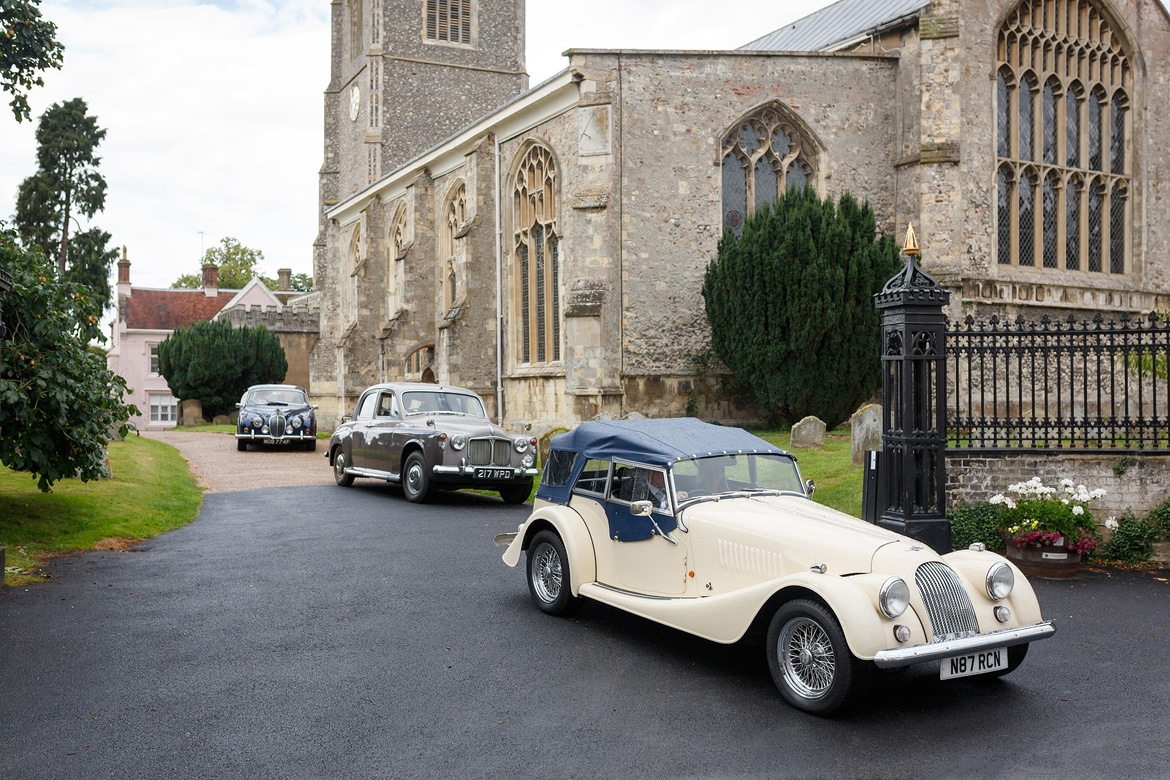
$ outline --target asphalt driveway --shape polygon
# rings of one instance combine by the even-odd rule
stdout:
[[[1091,777],[1160,778],[1170,774],[1170,677],[1164,670],[1170,639],[1170,585],[1160,573],[1089,572],[1071,582],[1035,581],[1044,610],[1060,627],[1054,639],[1034,645],[1023,668],[999,683],[939,682],[937,668],[917,667],[882,681],[856,710],[837,720],[816,719],[785,706],[773,688],[761,647],[714,645],[592,603],[571,619],[548,618],[530,605],[522,571],[505,568],[491,537],[514,529],[528,511],[487,496],[445,493],[436,503],[416,507],[388,485],[282,487],[259,481],[248,490],[210,493],[197,521],[130,552],[101,552],[55,562],[52,581],[0,594],[0,778],[404,778],[947,777],[1068,778]],[[323,456],[313,464],[329,478]]]

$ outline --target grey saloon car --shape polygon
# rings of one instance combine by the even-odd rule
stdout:
[[[406,498],[415,503],[426,501],[437,490],[476,488],[497,491],[505,503],[523,503],[531,493],[536,467],[536,440],[525,434],[510,434],[489,419],[482,399],[473,391],[457,387],[420,383],[388,383],[371,386],[362,393],[352,414],[333,433],[326,454],[338,485],[350,486],[357,477],[380,479],[401,485]]]

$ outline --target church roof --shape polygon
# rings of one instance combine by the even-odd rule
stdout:
[[[862,34],[876,30],[900,19],[917,15],[930,4],[930,0],[839,0],[837,2],[744,45],[739,50],[786,51],[821,51]]]
[[[237,290],[219,290],[214,297],[208,296],[203,289],[188,290],[172,289],[152,289],[134,288],[131,295],[125,299],[126,308],[125,319],[127,328],[141,330],[172,330],[198,322],[211,320],[236,294]]]

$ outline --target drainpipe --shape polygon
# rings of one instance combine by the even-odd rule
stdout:
[[[502,425],[504,417],[504,398],[502,384],[502,358],[503,336],[502,305],[502,230],[501,207],[499,194],[501,185],[500,172],[500,141],[498,131],[493,134],[494,148],[494,211],[496,238],[495,254],[496,294],[496,379],[497,423]]]

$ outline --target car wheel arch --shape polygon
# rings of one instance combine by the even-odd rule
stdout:
[[[547,507],[533,513],[526,522],[523,534],[522,549],[526,552],[535,536],[542,531],[551,531],[559,536],[569,558],[570,590],[573,595],[579,595],[581,585],[596,582],[596,562],[592,538],[583,521],[572,512],[572,517],[566,517],[564,512],[557,512],[558,507]]]
[[[885,620],[871,596],[846,578],[808,573],[800,576],[800,580],[784,584],[762,605],[749,630],[765,636],[772,618],[783,605],[793,600],[805,600],[817,603],[827,610],[839,624],[852,654],[858,659],[871,660],[877,651],[889,647],[893,639],[891,629],[882,624]],[[917,626],[919,621],[911,608],[899,622],[911,622]]]

